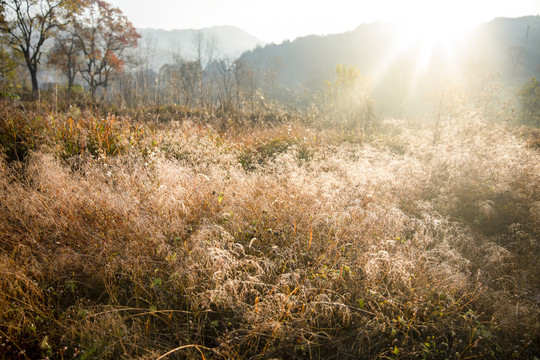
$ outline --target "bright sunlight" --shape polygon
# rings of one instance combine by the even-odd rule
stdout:
[[[467,12],[462,12],[462,9],[458,7],[445,7],[438,4],[435,7],[430,1],[423,1],[422,8],[426,11],[418,11],[418,6],[410,10],[416,10],[407,13],[407,17],[402,18],[396,22],[402,34],[401,41],[401,47],[418,46],[419,51],[417,59],[417,66],[423,68],[428,65],[435,51],[439,51],[445,58],[448,63],[452,62],[456,52],[461,42],[474,27],[477,23],[475,20],[478,16],[472,8]]]

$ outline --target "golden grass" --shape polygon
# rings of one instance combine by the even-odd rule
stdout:
[[[540,153],[502,127],[475,116],[465,114],[442,122],[436,142],[432,131],[405,128],[396,135],[387,130],[371,136],[348,136],[327,130],[311,130],[297,124],[223,134],[208,126],[190,122],[102,127],[93,134],[110,136],[92,151],[86,146],[66,157],[65,139],[85,140],[88,132],[55,138],[48,135],[29,151],[23,163],[5,159],[0,162],[0,285],[0,335],[4,343],[0,358],[160,358],[252,359],[463,358],[532,358],[540,355],[540,258]],[[86,116],[72,126],[96,130],[104,119]],[[56,129],[69,127],[70,115],[57,115]],[[247,150],[256,160],[251,167],[243,166]],[[106,146],[118,140],[118,152],[106,152]],[[25,138],[51,133],[40,128]]]

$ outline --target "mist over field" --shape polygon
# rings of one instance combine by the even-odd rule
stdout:
[[[269,45],[233,25],[193,30],[137,29],[123,10],[104,1],[11,0],[0,3],[0,359],[540,359],[540,108],[540,17],[497,18],[462,31],[444,32],[436,27],[408,26],[381,21],[365,23],[346,33],[307,36]]]

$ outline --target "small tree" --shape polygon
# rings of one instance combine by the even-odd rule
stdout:
[[[536,78],[532,77],[521,89],[519,96],[521,98],[521,102],[523,114],[523,123],[529,125],[540,126],[540,83]]]
[[[353,128],[357,127],[366,130],[375,126],[374,104],[368,93],[368,82],[367,78],[363,77],[357,67],[338,64],[336,67],[336,80],[332,83],[327,81],[326,88],[324,110],[330,118],[328,120],[334,125],[346,128]]]
[[[212,71],[212,75],[215,79],[217,87],[217,100],[221,109],[225,111],[236,113],[240,108],[243,97],[243,90],[244,83],[247,77],[247,69],[244,63],[240,59],[233,60],[228,58],[224,58],[218,61],[214,61],[209,67]]]
[[[39,91],[37,74],[45,43],[54,33],[54,31],[62,25],[61,19],[64,12],[73,11],[77,6],[76,1],[54,0],[5,0],[0,2],[0,30],[7,35],[7,39],[13,50],[21,54],[24,59],[30,75],[31,80],[33,97],[36,98],[39,96]]]
[[[135,83],[134,89],[132,89],[136,95],[138,103],[144,103],[157,102],[157,73],[153,70],[153,66],[157,52],[156,40],[152,38],[146,38],[142,45],[137,48],[137,51],[133,52],[132,56],[134,60],[133,63],[134,67],[131,75],[134,79]]]
[[[121,10],[102,0],[86,0],[86,8],[75,16],[71,31],[77,39],[77,43],[84,58],[79,67],[80,74],[88,85],[93,101],[99,88],[103,88],[103,97],[113,75],[123,70],[125,59],[125,52],[128,48],[136,46],[140,36],[130,21],[123,14]]]

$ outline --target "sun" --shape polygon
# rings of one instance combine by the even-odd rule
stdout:
[[[464,0],[456,0],[452,2],[444,2],[429,0],[412,0],[403,2],[394,7],[390,7],[387,19],[391,22],[396,24],[399,31],[400,48],[417,48],[417,61],[419,66],[427,66],[435,52],[448,58],[452,57],[462,41],[481,20],[482,13],[486,11],[485,6],[479,6],[475,3],[468,2]]]
[[[400,41],[402,47],[414,46],[418,49],[417,60],[419,66],[427,66],[435,52],[448,58],[453,57],[458,50],[459,46],[463,41],[474,26],[472,22],[460,21],[453,17],[423,18],[418,17],[405,22],[398,23],[398,28],[400,32]]]
[[[400,16],[392,15],[393,19],[389,19],[390,28],[395,36],[391,39],[392,45],[384,58],[377,65],[375,71],[375,86],[384,79],[393,79],[395,86],[389,91],[400,94],[400,100],[406,97],[419,99],[424,97],[436,87],[443,87],[449,84],[458,84],[465,80],[467,75],[466,60],[465,56],[468,44],[468,36],[472,34],[474,28],[478,23],[478,18],[473,11],[463,14],[458,10],[449,7],[445,9],[435,8],[435,1],[430,2],[417,0],[410,0],[413,5],[421,2],[421,6],[401,8]]]

